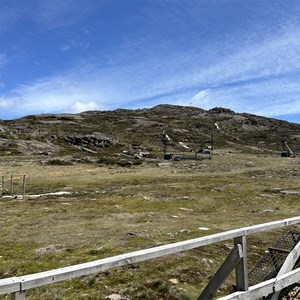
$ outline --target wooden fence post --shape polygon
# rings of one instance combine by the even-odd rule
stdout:
[[[12,196],[13,192],[13,175],[11,175],[10,184],[10,193]]]
[[[4,184],[5,184],[4,180],[4,176],[2,176],[2,194],[4,194],[5,187]]]
[[[23,200],[26,200],[26,193],[25,195],[26,189],[26,177],[27,176],[23,175]]]

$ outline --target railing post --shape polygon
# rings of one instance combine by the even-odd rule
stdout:
[[[11,294],[11,299],[14,300],[25,300],[26,296],[26,292],[24,291],[20,291],[22,292],[16,292]]]
[[[241,237],[234,238],[234,246],[235,246],[239,244],[242,246],[243,256],[237,265],[235,269],[236,275],[236,287],[237,291],[244,291],[248,290],[249,286],[248,281],[248,276],[247,257],[247,251],[246,236],[239,236]]]

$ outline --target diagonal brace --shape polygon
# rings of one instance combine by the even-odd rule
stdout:
[[[197,299],[198,300],[207,300],[212,299],[213,295],[217,292],[218,289],[230,274],[233,271],[244,256],[243,251],[242,245],[240,244],[235,244],[234,247],[223,263],[211,279],[208,284],[200,295]]]

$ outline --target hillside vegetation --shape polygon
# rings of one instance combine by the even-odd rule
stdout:
[[[184,143],[192,151],[209,147],[213,133],[215,148],[230,148],[243,152],[269,152],[282,150],[281,141],[286,140],[292,149],[300,148],[300,125],[278,120],[247,114],[239,114],[225,108],[216,108],[206,111],[199,108],[168,105],[159,105],[149,109],[104,111],[91,111],[78,114],[38,115],[27,116],[21,119],[0,122],[0,155],[28,155],[35,154],[53,156],[67,157],[75,159],[71,163],[81,159],[93,162],[100,162],[108,164],[119,162],[127,155],[137,154],[142,151],[147,152],[147,156],[151,158],[161,158],[163,150],[162,135],[164,131],[172,139],[168,144],[167,150],[175,153],[189,151],[178,143]]]

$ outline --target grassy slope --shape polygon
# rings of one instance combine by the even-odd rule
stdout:
[[[24,173],[28,178],[28,194],[62,191],[70,191],[72,195],[61,197],[47,197],[24,201],[0,198],[0,216],[1,242],[0,247],[1,277],[16,276],[93,260],[127,252],[183,240],[250,225],[299,215],[299,195],[286,195],[278,192],[277,188],[300,191],[300,159],[280,158],[273,155],[256,155],[236,153],[221,149],[211,160],[164,163],[159,166],[152,164],[128,168],[114,167],[98,167],[91,164],[71,166],[41,166],[34,158],[20,157],[15,160],[10,158],[2,159],[0,167],[1,174],[8,176],[14,174],[16,192],[20,191],[17,181]],[[33,290],[28,293],[28,299],[103,299],[114,292],[127,295],[133,299],[194,299],[199,295],[202,288],[229,251],[230,240],[228,242],[109,271]],[[261,234],[249,239],[250,266],[254,263],[277,235]],[[179,283],[175,285],[168,281],[172,278],[177,278]],[[230,288],[229,281],[220,292],[223,293]],[[201,231],[198,227],[208,227],[209,231]]]

